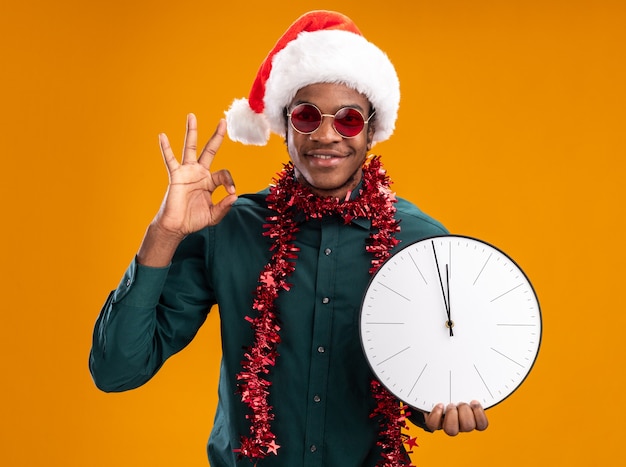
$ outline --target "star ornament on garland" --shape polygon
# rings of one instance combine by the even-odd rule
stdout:
[[[277,450],[281,447],[274,441],[276,440],[272,440],[268,445],[267,448],[267,452],[268,454],[272,453],[275,455],[279,454],[277,452]]]
[[[419,447],[419,445],[417,443],[417,438],[415,437],[410,437],[406,436],[406,438],[404,442],[406,446],[410,449],[417,447]]]

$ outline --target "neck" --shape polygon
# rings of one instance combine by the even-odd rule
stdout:
[[[307,188],[316,196],[324,198],[330,197],[345,200],[346,195],[358,186],[362,178],[362,168],[358,168],[342,185],[331,188],[323,188],[315,186],[308,182],[304,176],[296,169],[294,168],[296,179],[302,186]]]

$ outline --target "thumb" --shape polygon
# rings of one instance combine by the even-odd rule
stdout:
[[[213,225],[217,224],[224,218],[238,198],[236,194],[229,194],[222,199],[217,203],[212,206],[211,215],[211,222]]]

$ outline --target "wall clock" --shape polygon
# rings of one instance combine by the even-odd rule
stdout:
[[[394,395],[412,407],[428,412],[438,403],[455,403],[479,400],[485,409],[494,406],[512,394],[523,382],[531,370],[538,355],[542,332],[541,312],[537,296],[527,276],[513,260],[498,248],[475,238],[456,235],[445,235],[424,239],[408,245],[389,257],[372,277],[363,298],[360,319],[361,342],[367,359],[376,377]]]

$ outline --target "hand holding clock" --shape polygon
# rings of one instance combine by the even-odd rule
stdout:
[[[448,404],[445,408],[445,417],[444,414],[444,403],[437,404],[430,413],[425,414],[425,419],[426,427],[431,431],[443,430],[448,436],[455,436],[462,432],[470,432],[475,430],[482,431],[488,427],[488,421],[486,413],[479,402],[473,401],[470,403]]]

